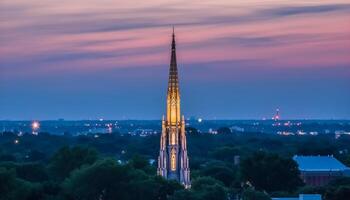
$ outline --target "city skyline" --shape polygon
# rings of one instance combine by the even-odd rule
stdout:
[[[168,51],[172,24],[175,26],[178,39],[180,84],[187,87],[181,87],[184,115],[188,117],[195,116],[207,119],[270,119],[278,107],[281,111],[281,119],[350,119],[350,58],[350,37],[350,4],[343,0],[331,1],[273,1],[218,1],[214,3],[207,1],[169,1],[165,2],[154,0],[145,2],[93,1],[72,1],[48,2],[40,0],[32,0],[24,2],[17,0],[11,1],[5,0],[0,3],[0,28],[2,33],[0,37],[0,120],[39,120],[64,118],[68,120],[93,119],[159,119],[166,109],[162,104],[167,99],[165,95],[169,56]]]

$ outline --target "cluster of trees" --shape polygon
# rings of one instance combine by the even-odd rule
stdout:
[[[0,200],[5,199],[65,200],[76,199],[122,199],[209,200],[241,199],[246,200],[267,200],[275,196],[296,196],[300,193],[321,193],[326,200],[339,200],[350,195],[350,179],[344,179],[333,182],[326,186],[317,188],[304,186],[300,179],[297,164],[290,158],[295,154],[333,154],[345,162],[350,158],[346,150],[350,148],[350,137],[342,137],[336,140],[332,137],[326,136],[304,137],[289,137],[255,134],[243,135],[231,134],[223,127],[218,135],[201,134],[193,128],[188,138],[192,186],[190,190],[186,190],[176,182],[164,180],[156,175],[156,162],[152,163],[149,159],[157,159],[159,147],[159,136],[142,137],[132,136],[121,136],[117,134],[106,135],[73,137],[69,136],[55,136],[47,134],[17,136],[11,133],[7,133],[0,136]]]
[[[126,163],[119,163],[116,159],[103,157],[99,157],[96,151],[90,148],[76,146],[74,147],[64,147],[60,149],[55,153],[47,164],[35,162],[27,163],[18,163],[10,161],[0,163],[0,199],[13,200],[25,199],[32,200],[38,200],[42,199],[49,200],[59,200],[63,199],[72,200],[79,199],[90,200],[102,199],[107,200],[111,199],[132,200],[152,200],[156,199],[163,200],[170,199],[175,200],[184,199],[227,199],[227,194],[222,183],[213,178],[207,177],[201,177],[193,181],[193,188],[190,190],[185,190],[182,185],[174,181],[167,181],[160,177],[155,175],[155,168],[149,164],[148,160],[141,156],[136,155]]]

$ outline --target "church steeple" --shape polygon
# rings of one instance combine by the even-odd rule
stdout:
[[[175,35],[174,30],[174,26],[173,28],[172,40],[171,49],[171,58],[170,63],[169,78],[168,93],[169,91],[178,90],[178,72],[177,67],[176,52]]]
[[[175,37],[174,26],[173,28],[172,38],[171,51],[171,56],[169,74],[168,88],[167,95],[167,119],[171,124],[175,124],[180,122],[181,121],[180,116],[180,100],[179,87],[178,72],[176,56],[176,50]]]
[[[176,180],[183,184],[187,188],[189,188],[191,184],[190,181],[190,177],[189,162],[187,154],[187,145],[185,131],[185,121],[183,115],[181,119],[180,108],[180,98],[179,87],[178,72],[176,56],[176,50],[175,37],[174,26],[173,29],[171,48],[171,57],[170,64],[168,85],[167,96],[167,101],[166,118],[163,117],[162,124],[162,132],[160,142],[160,150],[158,160],[158,166],[157,173],[167,179],[171,179]]]

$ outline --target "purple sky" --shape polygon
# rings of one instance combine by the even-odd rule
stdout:
[[[280,108],[282,119],[350,119],[350,2],[343,0],[326,1],[316,0],[312,1],[270,0],[265,1],[251,0],[230,1],[220,0],[214,2],[209,0],[193,1],[164,1],[158,0],[142,1],[136,0],[128,2],[115,0],[66,0],[56,1],[34,0],[1,0],[0,8],[0,119],[79,119],[160,119],[165,111],[165,99],[170,56],[171,26],[175,24],[182,103],[182,110],[186,117],[194,116],[210,119],[252,119],[271,118],[276,108]]]

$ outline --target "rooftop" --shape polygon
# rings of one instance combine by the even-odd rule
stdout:
[[[332,156],[300,156],[294,155],[293,160],[297,162],[300,171],[343,171],[348,170],[350,169]]]
[[[272,200],[321,200],[322,198],[320,194],[299,194],[299,197],[289,198],[290,197],[286,198],[272,198]]]

